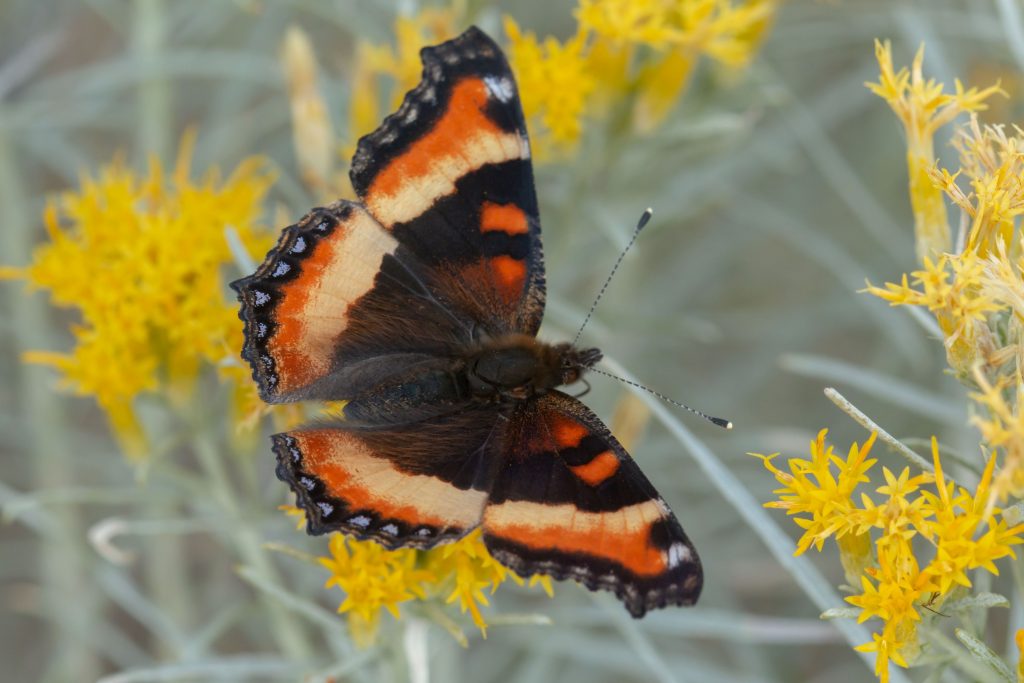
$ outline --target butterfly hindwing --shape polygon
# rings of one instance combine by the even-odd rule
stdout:
[[[505,463],[495,480],[483,516],[484,540],[493,556],[520,575],[547,574],[559,579],[572,578],[591,588],[614,591],[634,617],[642,616],[647,610],[672,604],[687,605],[695,603],[702,587],[702,568],[695,550],[667,505],[623,448],[589,408],[557,390],[517,408],[505,430]]]
[[[456,39],[421,51],[424,69],[422,82],[408,94],[398,111],[386,118],[379,128],[359,141],[350,174],[354,188],[372,215],[427,266],[435,269],[443,291],[456,308],[467,312],[490,333],[518,332],[535,335],[543,314],[545,296],[540,227],[528,138],[514,76],[498,46],[480,30],[472,27]]]
[[[489,486],[491,461],[488,457],[495,435],[496,412],[471,410],[423,421],[414,425],[372,429],[348,429],[343,423],[309,427],[273,436],[273,447],[278,460],[277,476],[289,484],[296,496],[297,505],[306,512],[309,532],[315,535],[339,530],[362,539],[372,539],[389,548],[405,547],[428,548],[442,541],[455,540],[479,525]]]

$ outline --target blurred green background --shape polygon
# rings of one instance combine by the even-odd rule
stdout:
[[[857,290],[913,269],[914,257],[902,131],[885,103],[862,86],[877,77],[872,40],[891,38],[897,65],[908,64],[919,43],[926,43],[925,72],[944,82],[984,86],[999,78],[1009,94],[982,117],[989,122],[1018,122],[1024,106],[1022,5],[1016,0],[792,2],[784,3],[759,57],[738,77],[703,65],[677,108],[657,131],[613,148],[586,132],[576,154],[537,169],[549,283],[547,338],[571,337],[643,208],[653,206],[656,217],[625,261],[584,336],[651,388],[736,423],[729,434],[680,412],[675,414],[759,503],[770,499],[774,481],[747,451],[803,456],[816,431],[827,426],[840,450],[867,434],[822,395],[832,385],[896,437],[937,438],[968,453],[977,447],[960,384],[945,376],[942,344],[911,316]],[[297,680],[409,680],[403,626],[386,617],[378,647],[360,652],[340,643],[345,631],[296,611],[301,645],[286,651],[270,636],[256,590],[235,572],[241,560],[224,540],[234,533],[217,506],[174,477],[194,456],[170,443],[165,461],[140,470],[124,462],[94,401],[58,393],[55,372],[20,362],[24,349],[67,350],[74,315],[52,310],[45,296],[10,281],[0,284],[0,651],[4,681]],[[279,174],[266,209],[271,225],[278,206],[291,221],[317,202],[297,178],[287,91],[277,51],[292,23],[308,32],[321,67],[321,84],[335,128],[347,130],[350,70],[356,40],[391,41],[395,14],[418,4],[359,1],[0,0],[0,263],[23,266],[43,236],[41,213],[48,194],[77,186],[81,170],[95,170],[119,154],[141,171],[152,152],[170,163],[186,125],[199,131],[193,169],[230,168],[248,154],[267,155]],[[462,650],[441,628],[427,627],[431,681],[871,681],[872,673],[779,561],[793,550],[752,529],[739,501],[701,468],[679,437],[655,418],[631,450],[698,545],[708,576],[699,607],[660,611],[634,623],[612,598],[558,583],[553,602],[535,592],[503,587],[490,614],[533,612],[548,615],[555,625],[498,625]],[[238,502],[260,536],[323,553],[323,543],[298,537],[275,507],[288,499],[274,475],[269,447],[244,465],[264,496]],[[572,35],[574,2],[530,0],[468,4],[483,27],[498,34],[502,12],[539,34]],[[283,556],[273,556],[289,590],[332,613],[341,594],[322,589],[323,573]],[[609,421],[624,387],[597,376],[587,402]],[[97,536],[114,518],[127,524],[113,542],[134,560],[117,566],[96,551]],[[835,586],[843,575],[834,553],[809,558]],[[1002,649],[1013,613],[994,615],[993,646]],[[796,528],[774,509],[766,515],[794,539]],[[902,459],[878,447],[883,464],[902,468]],[[955,153],[940,139],[936,156],[951,161]]]

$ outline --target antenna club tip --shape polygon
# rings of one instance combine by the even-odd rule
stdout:
[[[647,208],[643,213],[640,218],[635,229],[638,234],[648,223],[653,215],[653,211],[651,208]]]
[[[712,417],[710,420],[713,423],[727,430],[732,430],[734,425],[731,421],[721,418]]]

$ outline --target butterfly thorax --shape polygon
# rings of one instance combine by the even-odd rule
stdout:
[[[556,387],[577,382],[585,370],[591,367],[601,359],[602,355],[598,349],[578,349],[567,343],[547,344],[527,335],[508,335],[503,337],[486,341],[470,356],[466,365],[466,372],[470,390],[475,398],[490,400],[523,400],[546,393]]]

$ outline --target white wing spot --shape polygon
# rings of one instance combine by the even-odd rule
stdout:
[[[390,523],[381,527],[380,531],[385,534],[393,536],[397,535],[399,531],[398,527],[395,525]]]
[[[291,265],[283,261],[282,261],[277,264],[273,273],[273,277],[279,277],[288,273],[291,269]]]
[[[358,515],[351,518],[346,522],[350,525],[365,529],[365,528],[369,526],[371,522],[371,518],[367,516],[363,515]]]
[[[689,547],[680,543],[674,543],[668,548],[667,559],[667,563],[670,568],[674,568],[684,563],[688,563],[692,561],[692,553]]]
[[[483,80],[490,93],[501,102],[506,103],[512,100],[515,94],[515,89],[511,80],[507,77],[485,76]]]
[[[296,239],[290,251],[291,253],[295,254],[299,254],[304,252],[306,248],[306,243],[304,237],[299,236]]]
[[[254,302],[256,306],[261,306],[265,304],[270,300],[270,296],[265,292],[258,290],[253,290]]]

